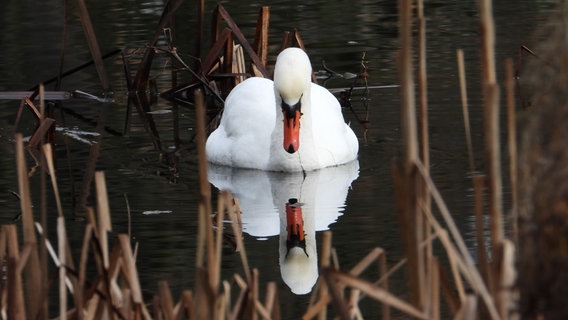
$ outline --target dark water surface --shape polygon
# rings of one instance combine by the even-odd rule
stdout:
[[[127,87],[120,56],[105,60],[114,93],[114,103],[79,100],[63,101],[57,111],[57,156],[58,178],[72,246],[78,249],[85,223],[73,219],[73,199],[78,197],[90,148],[88,141],[96,140],[96,123],[100,113],[106,112],[106,126],[100,138],[100,155],[96,169],[105,171],[111,204],[113,233],[127,232],[130,227],[133,239],[139,243],[137,263],[143,289],[155,293],[158,280],[168,280],[176,296],[185,288],[193,288],[197,221],[197,185],[195,149],[191,142],[194,125],[192,108],[175,106],[163,99],[158,99],[151,109],[162,111],[153,115],[160,141],[155,140],[135,110],[127,111]],[[426,5],[427,24],[431,159],[433,177],[472,249],[475,239],[473,234],[472,199],[457,76],[456,49],[463,48],[466,57],[474,150],[477,160],[482,158],[482,123],[479,90],[479,33],[476,1],[428,1]],[[394,88],[371,90],[368,102],[369,130],[365,133],[355,117],[366,118],[366,106],[354,96],[354,112],[345,110],[346,121],[350,121],[360,141],[359,171],[340,183],[334,183],[340,190],[323,190],[313,205],[322,203],[328,215],[312,211],[314,235],[319,248],[320,230],[333,230],[333,243],[343,269],[351,267],[377,245],[387,250],[391,266],[401,258],[402,248],[391,182],[391,161],[400,151],[398,90]],[[320,69],[322,60],[334,71],[358,73],[363,52],[368,63],[369,86],[396,85],[397,10],[395,1],[267,1],[232,1],[222,3],[251,40],[259,5],[271,5],[270,60],[274,61],[283,31],[297,28],[302,36],[315,69]],[[62,2],[28,1],[4,2],[0,17],[0,90],[24,90],[57,74],[60,56],[63,18]],[[244,189],[242,199],[249,198],[250,212],[243,212],[247,234],[245,240],[250,264],[260,270],[261,283],[272,280],[278,283],[284,318],[296,319],[308,303],[306,295],[294,295],[282,279],[279,262],[279,208],[263,209],[262,205],[274,203],[270,195]],[[122,1],[106,0],[88,2],[95,30],[103,53],[116,49],[144,49],[162,12],[162,1]],[[516,57],[520,45],[531,45],[531,33],[551,9],[549,1],[503,1],[494,2],[497,36],[496,53],[500,80],[503,60],[507,57]],[[9,191],[17,189],[12,134],[18,101],[0,101],[0,207],[0,223],[12,223],[19,210],[19,202]],[[65,70],[91,59],[76,11],[72,6],[68,22]],[[189,61],[194,48],[195,4],[186,0],[176,15],[176,41],[181,56]],[[80,90],[99,96],[103,94],[95,70],[92,66],[63,80],[62,90]],[[151,73],[161,91],[171,86],[167,59],[159,57]],[[223,261],[223,278],[228,279],[242,268],[237,254],[226,254]],[[254,176],[256,187],[265,182],[268,189],[276,190],[273,177]],[[19,130],[29,135],[35,124],[27,112]],[[39,209],[39,174],[31,178],[33,196]],[[335,78],[325,84],[329,87],[347,87],[350,81]],[[363,308],[368,317],[379,317],[375,304]],[[397,280],[390,286],[398,293],[404,292],[404,282]],[[215,1],[206,1],[207,26]],[[174,137],[174,118],[179,119],[179,141]],[[55,217],[55,203],[50,199],[50,214]],[[131,208],[130,226],[125,199]],[[76,129],[86,141],[76,138]],[[340,175],[333,172],[330,179]],[[70,155],[67,161],[66,144]]]

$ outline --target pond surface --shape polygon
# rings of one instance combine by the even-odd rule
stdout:
[[[121,59],[119,55],[106,60],[115,102],[105,103],[83,99],[62,101],[56,111],[57,121],[56,148],[58,177],[69,234],[73,242],[81,241],[85,222],[73,218],[73,204],[78,203],[91,142],[98,141],[101,151],[95,168],[105,171],[111,205],[113,233],[129,232],[139,245],[137,265],[143,288],[149,295],[156,291],[158,280],[168,280],[176,297],[184,288],[194,288],[197,221],[197,183],[193,109],[158,98],[151,106],[154,131],[147,127],[137,111],[127,108],[128,92]],[[309,179],[317,192],[320,197],[303,207],[307,238],[316,258],[322,230],[333,231],[333,243],[343,269],[350,268],[375,247],[387,249],[389,266],[394,265],[403,256],[391,180],[391,162],[401,151],[398,91],[396,86],[370,90],[368,97],[353,96],[353,110],[344,109],[345,120],[350,122],[360,141],[359,161],[344,172],[321,172],[317,178]],[[465,51],[474,151],[478,163],[483,157],[478,26],[477,8],[475,1],[429,1],[426,5],[430,138],[432,175],[472,250],[475,242],[472,193],[457,77],[456,48]],[[308,5],[301,1],[241,1],[222,3],[252,41],[259,5],[271,5],[269,61],[274,62],[283,32],[298,28],[316,70],[322,69],[322,60],[330,68],[342,74],[359,72],[362,58],[367,63],[370,86],[387,86],[397,84],[395,59],[397,47],[397,9],[395,1],[311,1]],[[59,67],[63,18],[62,3],[27,0],[4,3],[0,23],[0,91],[22,91],[56,75]],[[250,264],[259,269],[261,283],[277,281],[284,319],[298,318],[308,301],[308,296],[293,294],[309,290],[294,287],[281,269],[282,212],[287,199],[273,199],[270,191],[286,183],[292,188],[298,188],[294,177],[233,171],[231,185],[245,185],[238,190],[243,207],[245,242]],[[88,3],[102,53],[125,48],[133,65],[152,35],[162,10],[162,1],[125,1],[107,0]],[[500,79],[503,59],[516,56],[521,45],[531,45],[533,29],[543,21],[552,6],[548,1],[502,1],[493,3],[497,33],[496,52]],[[12,223],[19,210],[19,203],[9,190],[17,190],[12,134],[19,102],[2,100],[0,104],[0,188],[1,223]],[[193,1],[185,1],[176,14],[176,44],[181,57],[190,61],[195,43],[195,7]],[[65,70],[91,60],[76,10],[72,6],[68,19]],[[61,90],[80,90],[101,97],[103,93],[94,66],[63,79]],[[171,87],[168,59],[158,55],[151,74],[159,91]],[[232,274],[243,272],[238,254],[224,254],[223,279],[231,279]],[[28,136],[36,125],[27,111],[18,129]],[[337,78],[324,83],[328,88],[349,87],[353,81]],[[32,178],[33,196],[39,209],[39,174]],[[378,317],[378,308],[374,304],[362,307],[368,318]],[[390,285],[396,293],[405,292],[404,283],[400,278]],[[98,137],[96,124],[102,111],[107,118]],[[216,1],[206,1],[206,27]],[[369,128],[365,130],[356,119],[369,119]],[[55,203],[49,198],[51,213],[55,218]],[[228,186],[219,181],[212,175],[214,185]]]

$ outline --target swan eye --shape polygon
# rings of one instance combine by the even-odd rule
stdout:
[[[283,112],[290,118],[294,117],[294,114],[296,111],[301,113],[299,114],[302,115],[301,108],[301,100],[303,96],[303,93],[298,101],[298,102],[292,105],[287,104],[281,96],[281,106],[282,112]]]
[[[296,112],[300,112],[301,115],[301,102],[299,101],[296,103],[292,105],[289,105],[282,100],[281,108],[283,113],[289,118],[293,118],[295,113]]]

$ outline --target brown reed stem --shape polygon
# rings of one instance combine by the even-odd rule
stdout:
[[[428,106],[427,83],[426,45],[426,20],[424,16],[424,5],[423,0],[417,0],[418,14],[418,44],[419,48],[418,53],[419,73],[418,77],[419,81],[419,101],[421,125],[421,158],[422,162],[426,168],[429,168],[429,143],[428,120]]]
[[[433,256],[429,255],[428,257],[429,267],[430,273],[429,271],[430,280],[429,278],[430,290],[430,305],[432,309],[430,313],[431,319],[435,320],[440,319],[440,282],[439,263],[437,258]]]
[[[3,229],[5,233],[7,249],[6,266],[7,303],[11,307],[7,308],[8,319],[25,319],[27,314],[25,306],[23,288],[21,276],[17,267],[20,257],[18,247],[19,247],[18,243],[17,230],[15,225],[4,225]]]
[[[48,222],[47,203],[46,177],[45,166],[42,166],[41,175],[41,196],[40,219],[41,226],[45,229],[45,234],[40,235],[40,243],[44,244],[47,237]],[[48,268],[47,264],[48,258],[47,252],[45,246],[41,245],[39,248],[40,276],[41,279],[47,279],[48,275]],[[50,175],[52,179],[52,185],[54,185],[54,191],[56,198],[58,208],[58,212],[62,212],[59,198],[59,194],[53,182],[55,176],[52,159],[53,155],[50,148],[49,154],[45,153],[39,155],[40,163],[51,160],[52,166]],[[39,83],[39,88],[40,118],[41,124],[45,123],[46,116],[45,99],[45,87],[43,83]],[[48,299],[42,299],[45,301],[38,307],[40,308],[38,316],[44,315],[48,315]],[[42,287],[37,289],[41,291],[41,295],[47,295],[49,288],[45,281],[42,281]],[[41,144],[45,143],[49,139],[47,135],[42,134],[41,139]],[[52,130],[51,128],[48,132]]]
[[[43,144],[43,154],[46,161],[47,165],[48,172],[51,178],[52,187],[54,191],[54,195],[55,197],[58,214],[59,217],[63,216],[63,212],[57,183],[53,158],[52,148],[51,144]],[[41,227],[44,228],[43,222]],[[45,233],[47,231],[44,229]]]
[[[195,34],[195,46],[194,57],[197,57],[196,61],[201,61],[203,36],[204,18],[204,0],[197,0],[196,20],[196,27],[197,31]],[[198,66],[194,67],[197,71]]]
[[[173,320],[175,319],[173,311],[174,307],[173,300],[170,288],[167,281],[159,281],[158,285],[159,293],[159,298],[163,316],[165,320]]]
[[[34,218],[32,210],[32,205],[27,168],[24,152],[23,138],[21,134],[16,134],[16,158],[21,211],[22,211],[22,219],[23,239],[24,243],[33,246],[29,263],[25,267],[26,281],[26,299],[27,315],[31,317],[35,318],[41,310],[40,309],[42,299],[41,295],[43,291],[38,289],[42,287],[42,283],[37,245],[37,241],[34,224]]]
[[[81,19],[81,23],[91,52],[100,81],[104,91],[110,91],[110,84],[105,70],[104,63],[95,32],[90,19],[89,13],[84,0],[76,0],[77,5],[79,9],[79,14]]]
[[[199,269],[204,266],[205,248],[210,242],[208,238],[211,223],[209,219],[211,210],[211,191],[207,176],[207,162],[205,150],[206,133],[205,114],[205,109],[203,93],[199,90],[194,91],[194,95],[196,114],[196,143],[198,159],[199,193],[199,218],[198,241],[196,265]]]
[[[211,279],[211,285],[214,289],[219,286],[220,278],[221,260],[223,237],[223,227],[224,215],[226,210],[230,205],[231,199],[229,191],[222,191],[218,197],[218,203],[216,219],[216,227],[215,250],[215,264],[212,269],[210,273]]]
[[[489,265],[487,255],[484,231],[485,231],[483,209],[484,211],[484,201],[483,201],[485,181],[486,179],[484,175],[476,174],[473,177],[474,195],[475,211],[477,247],[477,255],[478,267],[483,278],[489,287],[492,288],[492,275],[489,270]]]
[[[243,241],[243,237],[242,233],[241,226],[238,221],[240,221],[240,218],[236,216],[240,215],[240,210],[237,205],[238,212],[234,210],[233,206],[227,206],[228,214],[231,220],[231,224],[236,241],[237,245],[237,250],[239,251],[242,265],[244,270],[245,275],[247,279],[247,283],[251,283],[251,273],[246,252]]]
[[[400,84],[402,140],[402,145],[404,146],[403,155],[406,171],[410,168],[415,160],[418,159],[418,153],[415,102],[415,93],[413,75],[412,50],[412,0],[399,0],[399,39],[401,48],[398,53],[398,63]]]
[[[266,6],[262,6],[260,10],[257,22],[255,39],[253,46],[262,64],[266,67],[268,52],[268,39],[269,27],[270,7]]]
[[[325,231],[322,235],[321,259],[320,266],[322,269],[330,267],[331,263],[332,236],[332,231]],[[320,285],[320,300],[325,300],[332,297],[329,294],[329,288],[326,281],[322,281]],[[318,315],[318,319],[322,320],[327,318],[327,308],[323,307]]]
[[[518,167],[517,160],[517,146],[516,115],[515,92],[514,70],[513,61],[511,58],[505,60],[505,86],[506,94],[507,116],[508,145],[509,157],[509,173],[511,193],[512,213],[512,239],[516,242],[518,231],[517,218],[518,210],[518,201],[517,178]]]
[[[97,211],[99,238],[101,246],[103,262],[104,269],[108,269],[109,265],[108,238],[108,232],[112,232],[112,227],[110,215],[110,212],[107,194],[107,190],[105,176],[104,172],[98,170],[95,174],[95,181],[97,200]]]
[[[483,81],[482,81],[484,108],[484,121],[485,147],[488,177],[489,205],[489,209],[491,220],[491,235],[493,256],[498,256],[499,246],[504,236],[502,216],[502,186],[500,164],[499,112],[499,89],[496,81],[494,56],[494,24],[492,12],[492,0],[479,0],[479,5],[481,28]]]
[[[413,171],[413,163],[418,160],[418,145],[415,98],[415,89],[413,76],[412,29],[412,0],[399,0],[399,40],[401,48],[398,53],[398,65],[400,84],[401,117],[402,153],[402,163],[394,171],[393,179],[397,190],[397,201],[402,230],[408,228],[405,233],[405,253],[409,261],[408,276],[408,282],[411,300],[414,306],[419,309],[423,308],[425,300],[424,296],[425,282],[424,251],[417,248],[424,237],[424,226],[422,222],[422,216],[419,212],[418,203],[423,195],[421,185]]]
[[[457,49],[457,57],[459,76],[460,90],[462,109],[466,139],[467,153],[468,151],[469,166],[471,171],[475,171],[474,156],[473,149],[472,145],[468,103],[467,90],[466,76],[464,58],[464,54],[462,49]]]
[[[60,319],[65,320],[67,315],[67,301],[66,278],[66,258],[67,254],[66,249],[67,239],[65,225],[65,221],[63,216],[59,216],[57,219],[58,248],[59,260],[60,263],[59,268],[59,305]]]
[[[419,93],[420,125],[421,131],[420,135],[421,139],[421,160],[428,171],[430,166],[429,140],[427,78],[426,23],[426,19],[424,15],[424,4],[423,0],[417,0],[418,31],[418,69]],[[429,241],[424,249],[420,254],[420,258],[424,263],[424,270],[422,275],[424,283],[422,287],[421,298],[425,305],[423,310],[427,312],[432,309],[431,300],[427,298],[429,294],[428,291],[432,284],[429,282],[431,278],[428,274],[433,272],[429,269],[430,265],[426,263],[429,256],[432,256],[432,246]],[[423,215],[419,214],[417,218],[417,225],[424,228],[418,231],[417,238],[418,242],[430,238],[431,228],[423,222]],[[423,206],[427,208],[431,208],[431,198],[428,191],[424,184],[424,182],[420,181],[419,196],[418,202],[423,202]]]

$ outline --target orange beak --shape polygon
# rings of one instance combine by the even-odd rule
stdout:
[[[305,241],[305,236],[303,228],[304,223],[303,222],[302,207],[297,203],[297,199],[293,198],[294,199],[289,199],[289,201],[286,205],[287,230],[288,232],[287,240],[290,241],[294,239],[298,241]]]
[[[308,255],[306,249],[306,242],[304,230],[304,225],[301,205],[298,203],[297,199],[293,198],[286,203],[287,237],[286,244],[288,253],[292,248],[297,247],[302,248],[307,257]]]
[[[283,146],[286,151],[291,154],[296,152],[299,148],[300,140],[300,121],[301,113],[298,109],[291,114],[285,111],[283,112],[284,116],[284,137]]]

